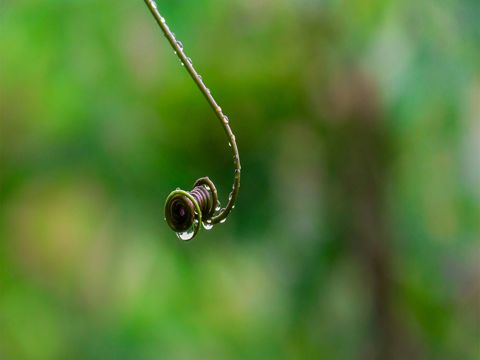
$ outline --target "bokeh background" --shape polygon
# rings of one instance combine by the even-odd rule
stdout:
[[[228,116],[236,133],[244,168],[239,203],[227,222],[187,243],[179,242],[163,220],[164,199],[175,187],[189,188],[201,175],[213,178],[225,203],[233,176],[232,155],[217,119],[177,60],[143,1],[71,0],[1,0],[0,9],[0,359],[480,359],[480,5],[477,1],[391,0],[158,0],[160,9]]]

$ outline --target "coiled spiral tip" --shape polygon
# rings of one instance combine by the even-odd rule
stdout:
[[[211,180],[206,177],[197,180],[194,185],[194,189],[188,192],[183,190],[178,189],[172,192],[167,198],[165,206],[165,218],[169,226],[177,235],[181,240],[190,240],[194,238],[198,232],[203,221],[207,222],[213,217],[218,200],[217,190]]]
[[[173,231],[178,232],[182,232],[187,230],[193,225],[195,217],[195,206],[193,202],[187,197],[178,191],[174,191],[170,196],[167,202],[165,213],[166,219],[168,224]]]

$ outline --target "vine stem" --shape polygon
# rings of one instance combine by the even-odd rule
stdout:
[[[227,217],[233,208],[237,199],[240,186],[241,167],[240,158],[235,136],[232,131],[230,126],[228,117],[223,112],[221,107],[217,104],[208,87],[204,83],[202,78],[195,69],[190,58],[185,54],[182,44],[177,40],[167,24],[166,21],[159,11],[155,0],[144,0],[173,49],[176,54],[214,111],[222,126],[227,136],[234,155],[233,160],[235,169],[234,176],[234,180],[231,193],[230,193],[227,205],[223,208],[210,219],[210,224],[216,224],[224,221]]]

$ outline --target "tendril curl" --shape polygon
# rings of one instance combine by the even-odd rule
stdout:
[[[174,51],[213,110],[224,130],[233,152],[234,174],[234,180],[231,192],[226,206],[222,208],[219,205],[217,191],[212,181],[206,177],[197,180],[192,191],[188,192],[178,189],[174,191],[168,196],[165,206],[165,218],[169,226],[176,232],[178,237],[183,240],[190,240],[195,237],[202,222],[206,229],[210,229],[213,225],[224,222],[234,207],[237,199],[240,186],[241,167],[240,158],[235,136],[232,131],[229,120],[215,100],[202,78],[195,69],[191,60],[185,53],[182,43],[178,41],[167,24],[165,19],[160,13],[155,0],[144,0],[155,19]]]

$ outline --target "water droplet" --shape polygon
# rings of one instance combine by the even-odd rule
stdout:
[[[232,147],[232,144],[230,142],[228,143],[229,147]]]
[[[186,230],[188,231],[176,233],[177,236],[180,240],[187,241],[192,239],[194,234],[194,231],[189,229],[190,230]]]
[[[224,115],[223,118],[225,124],[228,124],[229,123],[229,119],[228,116]]]
[[[203,222],[203,226],[206,231],[207,229],[207,231],[212,229],[213,227],[213,225],[209,219],[207,222]]]
[[[183,48],[183,43],[181,41],[177,40],[177,42],[176,42],[179,48],[183,50],[184,46]]]
[[[192,59],[188,57],[187,60],[190,64],[193,64]]]
[[[225,223],[227,219],[225,218],[221,220],[220,223],[221,224]]]

